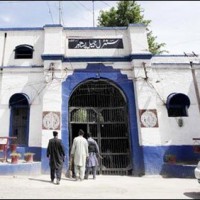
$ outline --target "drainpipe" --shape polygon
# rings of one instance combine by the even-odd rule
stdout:
[[[5,33],[4,36],[4,42],[3,47],[2,60],[1,67],[5,66],[4,65],[5,49],[6,43],[7,33]],[[3,69],[4,68],[1,68],[1,72]]]
[[[191,70],[193,78],[193,79],[195,90],[196,95],[198,104],[199,111],[200,113],[200,97],[199,90],[196,77],[195,74],[195,69],[193,67],[193,63],[194,62],[190,61]]]
[[[4,40],[3,47],[2,58],[0,70],[0,92],[2,89],[2,73],[4,65],[5,50],[6,44],[7,33],[4,33]]]

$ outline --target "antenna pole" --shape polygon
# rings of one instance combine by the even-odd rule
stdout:
[[[61,24],[61,1],[59,1],[59,24]]]
[[[93,5],[93,27],[95,27],[95,20],[94,17],[95,19],[94,14],[94,0],[92,1]]]

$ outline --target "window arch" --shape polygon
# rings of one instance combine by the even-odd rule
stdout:
[[[190,100],[188,96],[184,94],[180,93],[171,93],[169,96],[168,94],[166,106],[168,111],[168,116],[171,117],[175,117],[188,116],[188,109],[190,105]]]
[[[15,50],[15,59],[29,59],[33,58],[33,50],[34,52],[33,46],[25,44],[20,45],[16,46],[14,52]]]
[[[17,137],[17,141],[18,145],[23,146],[27,146],[28,144],[29,123],[29,110],[30,112],[29,105],[29,98],[26,94],[22,93],[17,93],[13,95],[12,95],[9,101],[9,106],[11,110],[10,125],[10,136],[15,137]]]

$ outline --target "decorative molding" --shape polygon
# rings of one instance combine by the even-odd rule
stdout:
[[[158,127],[158,120],[157,113],[156,109],[143,109],[139,110],[140,121],[142,129],[143,128],[151,128]]]
[[[60,112],[44,111],[43,114],[42,124],[42,128],[45,130],[60,130]]]

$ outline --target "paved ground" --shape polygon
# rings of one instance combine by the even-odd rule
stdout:
[[[80,181],[76,181],[72,179],[67,178],[63,175],[60,185],[52,184],[49,179],[49,175],[39,175],[37,176],[0,176],[0,199],[200,199],[200,185],[196,179],[163,178],[159,176],[149,176],[137,177],[98,175],[96,180],[89,178],[88,180]]]

